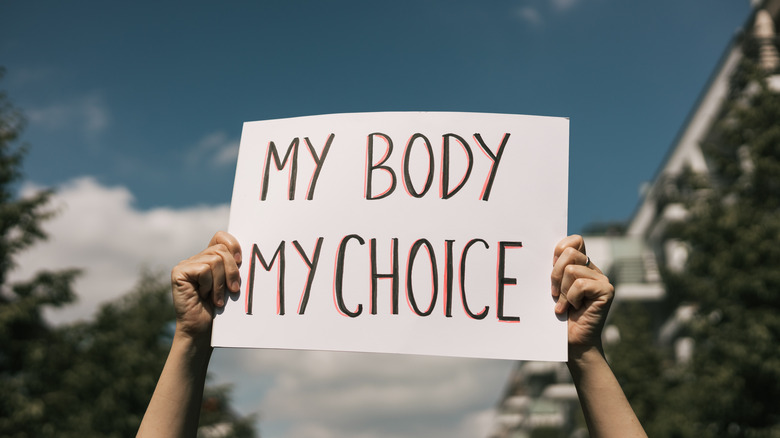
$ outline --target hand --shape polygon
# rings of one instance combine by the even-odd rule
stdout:
[[[172,271],[171,278],[173,301],[176,314],[176,333],[203,342],[209,342],[215,308],[224,306],[226,298],[226,290],[235,293],[240,291],[240,277],[238,269],[242,259],[240,246],[236,238],[225,232],[218,232],[212,238],[207,249],[196,255],[179,263]]]
[[[614,288],[607,277],[590,260],[586,253],[584,242],[582,236],[574,235],[562,239],[555,248],[551,278],[552,282],[552,296],[557,300],[555,310],[556,314],[562,314],[568,310],[568,341],[570,347],[596,347],[601,350],[601,334],[614,293]]]

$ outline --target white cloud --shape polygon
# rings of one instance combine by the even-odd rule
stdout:
[[[300,412],[310,412],[309,420],[343,422],[342,427],[403,415],[436,415],[467,407],[473,404],[472,398],[479,395],[480,376],[476,372],[480,365],[468,361],[446,358],[406,356],[369,355],[365,354],[351,355],[320,352],[307,352],[299,362],[307,365],[301,368],[287,366],[277,378],[277,386],[270,391],[269,398],[274,403],[266,408],[267,412],[283,419],[290,419]],[[339,415],[340,412],[351,412],[350,416]]]
[[[264,438],[391,438],[413,436],[460,438],[488,436],[492,408],[500,395],[513,362],[505,361],[380,354],[334,353],[329,352],[220,349],[213,355],[210,372],[216,382],[233,384],[233,401],[242,413],[256,412],[260,414],[260,428]],[[226,205],[177,209],[168,208],[140,211],[134,207],[132,194],[124,187],[106,187],[91,178],[79,178],[60,187],[53,202],[62,212],[45,226],[51,239],[20,256],[14,278],[26,278],[40,268],[85,267],[85,274],[76,285],[81,304],[51,316],[58,321],[88,317],[100,302],[114,298],[132,288],[141,266],[159,267],[167,270],[180,260],[199,251],[215,231],[226,226],[228,210]],[[28,193],[36,188],[29,184],[24,190]]]
[[[565,11],[571,9],[574,5],[580,1],[581,0],[551,0],[554,9],[558,11]]]
[[[542,24],[542,19],[541,15],[538,10],[529,6],[518,8],[516,10],[517,15],[524,21],[529,24],[534,25],[538,25]]]
[[[239,140],[229,138],[224,132],[219,131],[210,134],[202,138],[189,153],[187,157],[187,162],[190,166],[197,165],[203,162],[209,163],[218,167],[231,166],[235,165],[238,156]]]
[[[199,251],[208,241],[213,233],[227,225],[228,206],[179,209],[160,208],[142,212],[134,208],[132,194],[124,187],[104,187],[91,178],[81,178],[72,181],[59,188],[53,199],[53,205],[60,213],[44,225],[51,238],[22,254],[17,260],[18,267],[13,274],[16,279],[27,278],[40,269],[54,269],[75,267],[84,269],[84,275],[79,278],[75,286],[80,295],[78,303],[48,315],[56,322],[84,318],[90,315],[100,303],[113,299],[130,290],[137,280],[142,268],[169,270],[178,261]],[[27,193],[37,189],[32,185],[27,185],[22,192]]]
[[[527,5],[523,6],[515,7],[515,13],[520,20],[530,25],[536,26],[540,26],[545,23],[545,14],[543,14],[538,7]],[[576,4],[580,3],[581,0],[550,0],[546,4],[550,7],[542,8],[553,14],[562,14],[571,10]]]
[[[97,92],[88,95],[75,98],[67,101],[55,103],[42,107],[27,108],[25,112],[28,119],[31,123],[50,130],[58,130],[75,129],[79,131],[89,139],[95,139],[107,128],[110,122],[109,111],[102,97]]]
[[[306,351],[232,350],[217,352],[211,369],[218,381],[225,381],[223,376],[244,376],[241,384],[235,385],[234,394],[246,412],[260,412],[263,436],[291,438],[308,437],[384,438],[415,436],[460,438],[487,436],[492,421],[492,408],[500,396],[513,362],[503,361],[383,354],[368,354]],[[251,399],[260,389],[264,394],[262,400]]]

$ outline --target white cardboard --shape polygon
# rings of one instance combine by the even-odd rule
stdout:
[[[244,123],[228,229],[242,243],[242,292],[233,296],[215,319],[212,337],[213,346],[379,352],[509,359],[566,361],[566,320],[555,316],[549,289],[553,247],[566,233],[568,173],[568,118],[478,113],[390,112],[325,115]],[[319,237],[322,241],[305,310],[302,299]],[[377,281],[375,310],[372,314],[371,239],[375,242]],[[449,143],[448,197],[441,195],[445,137]],[[397,242],[398,305],[396,314],[393,309],[393,253],[394,238]],[[367,199],[367,181],[371,178],[370,197],[378,197],[391,187],[390,168],[395,175],[395,189],[381,199]],[[465,308],[461,293],[461,260],[469,241],[465,267]],[[407,285],[408,260],[415,246],[411,298]],[[290,153],[280,171],[268,151],[274,145],[280,162]],[[466,180],[468,149],[472,152],[472,170]],[[271,270],[266,270],[254,250],[255,245]],[[486,197],[489,176],[494,168],[495,176]],[[503,276],[498,260],[504,246]],[[283,282],[284,300],[279,300],[279,282]],[[321,162],[319,177],[313,178],[317,161]],[[451,292],[449,312],[445,304],[448,288]],[[505,140],[500,161],[494,158]],[[499,284],[503,282],[503,299],[499,299]],[[282,241],[283,253],[273,258]],[[328,155],[321,157],[330,137]],[[368,163],[369,144],[374,152]],[[293,199],[288,199],[294,181]],[[389,141],[394,147],[387,156]],[[501,305],[504,320],[498,319]],[[431,260],[436,264],[435,280]],[[279,272],[284,258],[284,273]]]

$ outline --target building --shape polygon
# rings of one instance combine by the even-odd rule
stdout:
[[[642,301],[653,312],[655,303],[660,302],[666,293],[658,267],[661,262],[669,270],[683,270],[688,252],[683,242],[663,240],[663,232],[671,222],[685,220],[687,210],[680,204],[662,202],[676,187],[675,178],[687,169],[701,174],[708,172],[708,164],[700,146],[722,114],[722,107],[730,89],[730,78],[744,56],[738,34],[732,41],[681,129],[653,181],[645,189],[641,201],[625,227],[586,237],[588,252],[615,284],[616,296],[615,307],[626,301]],[[586,437],[587,432],[582,426],[580,409],[575,390],[565,363],[519,362],[511,374],[498,404],[492,438],[559,437]],[[775,24],[780,22],[780,0],[753,1],[754,12],[748,19],[743,32],[750,32],[759,44],[759,64],[764,70],[777,72],[780,65]],[[666,348],[676,362],[681,363],[690,358],[693,342],[679,330],[693,312],[693,305],[683,305],[669,315],[658,315],[661,322],[655,335],[657,342]],[[620,334],[617,328],[608,324],[604,333],[606,343],[619,342]],[[769,85],[780,91],[780,75],[770,76]]]

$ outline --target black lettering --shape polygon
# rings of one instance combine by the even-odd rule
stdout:
[[[446,246],[445,255],[445,317],[452,317],[452,301],[453,279],[453,246],[454,240],[445,240],[445,248]]]
[[[493,161],[490,172],[484,187],[481,199],[487,201],[489,197],[490,193],[498,168],[501,159],[510,134],[509,133],[505,133],[501,143],[495,155],[488,147],[483,140],[480,134],[476,133],[474,137],[491,160]]]
[[[498,275],[497,317],[501,321],[518,322],[520,317],[506,316],[504,314],[504,285],[517,285],[517,278],[505,277],[505,256],[506,248],[522,248],[522,242],[510,242],[500,241],[499,246]]]
[[[344,262],[347,242],[352,239],[354,239],[358,241],[361,246],[366,242],[358,235],[352,234],[343,238],[339,246],[338,250],[334,288],[334,293],[336,297],[337,304],[341,312],[346,315],[353,318],[359,316],[362,312],[362,304],[358,304],[356,311],[353,312],[346,308],[343,298],[343,284]]]
[[[435,306],[438,290],[438,276],[436,260],[433,248],[430,242],[425,239],[418,239],[413,245],[410,251],[407,267],[407,295],[410,304],[416,314],[420,316],[427,316],[431,314]],[[422,245],[426,246],[430,260],[432,272],[432,295],[430,304],[428,308],[425,312],[421,311],[418,307],[414,297],[412,275],[414,261],[419,250]]]
[[[396,177],[394,171],[388,166],[383,165],[389,158],[393,149],[393,143],[389,136],[381,133],[373,133],[368,136],[367,153],[365,199],[370,200],[375,200],[384,198],[388,196],[395,190],[396,184]],[[391,180],[390,187],[384,192],[375,197],[372,193],[373,170],[381,169],[389,173]],[[387,143],[388,147],[385,154],[377,164],[373,163],[374,136],[378,136],[384,139]]]
[[[478,242],[482,243],[486,249],[490,249],[488,243],[482,239],[473,239],[468,242],[464,248],[461,260],[460,271],[460,284],[462,303],[467,314],[472,318],[479,320],[484,319],[487,315],[489,310],[489,306],[485,306],[479,314],[474,314],[470,309],[467,302],[465,286],[466,270],[466,264],[467,254],[471,246]]]
[[[295,190],[297,175],[297,161],[299,138],[296,137],[291,143],[286,152],[283,160],[280,159],[275,143],[271,140],[266,155],[262,189],[261,194],[261,201],[266,200],[269,183],[270,165],[272,157],[277,170],[281,170],[286,166],[292,152],[292,156],[288,186],[288,199],[293,201],[295,194]]]
[[[312,200],[314,196],[315,187],[322,168],[322,166],[328,153],[335,135],[336,134],[331,133],[327,140],[322,152],[321,156],[318,157],[317,154],[308,137],[303,138],[315,162],[316,167],[312,177],[307,195],[307,200]]]
[[[425,195],[432,185],[434,172],[434,159],[432,147],[430,141],[423,134],[415,133],[408,142],[404,153],[403,164],[404,184],[409,194],[416,198],[420,198]],[[429,156],[429,167],[425,185],[422,191],[418,193],[414,188],[409,170],[411,148],[417,138],[422,138]]]
[[[260,250],[257,244],[253,244],[252,255],[250,263],[248,287],[245,305],[245,310],[246,314],[252,314],[252,308],[254,281],[256,264],[256,260],[259,260],[261,264],[266,271],[270,271],[278,256],[279,257],[278,278],[278,293],[277,302],[278,308],[277,310],[279,315],[284,315],[285,311],[284,306],[284,297],[285,257],[284,252],[285,242],[281,241],[269,263],[267,263]]]
[[[441,188],[440,195],[442,199],[449,199],[459,191],[465,184],[469,177],[473,167],[473,154],[469,145],[463,138],[455,134],[450,133],[443,135],[441,179]],[[465,174],[459,184],[450,191],[449,186],[450,137],[452,137],[461,144],[468,157],[468,166]]]
[[[399,268],[398,245],[398,238],[392,238],[392,272],[388,274],[379,274],[377,266],[376,239],[374,238],[370,240],[371,266],[371,276],[372,280],[371,295],[371,315],[377,315],[377,309],[378,279],[392,279],[392,314],[398,314],[399,292]]]
[[[293,244],[309,268],[309,273],[307,277],[307,281],[298,310],[298,314],[304,314],[309,298],[312,284],[318,263],[322,243],[324,239],[323,237],[319,237],[316,244],[311,261],[307,256],[305,252],[296,239]]]

